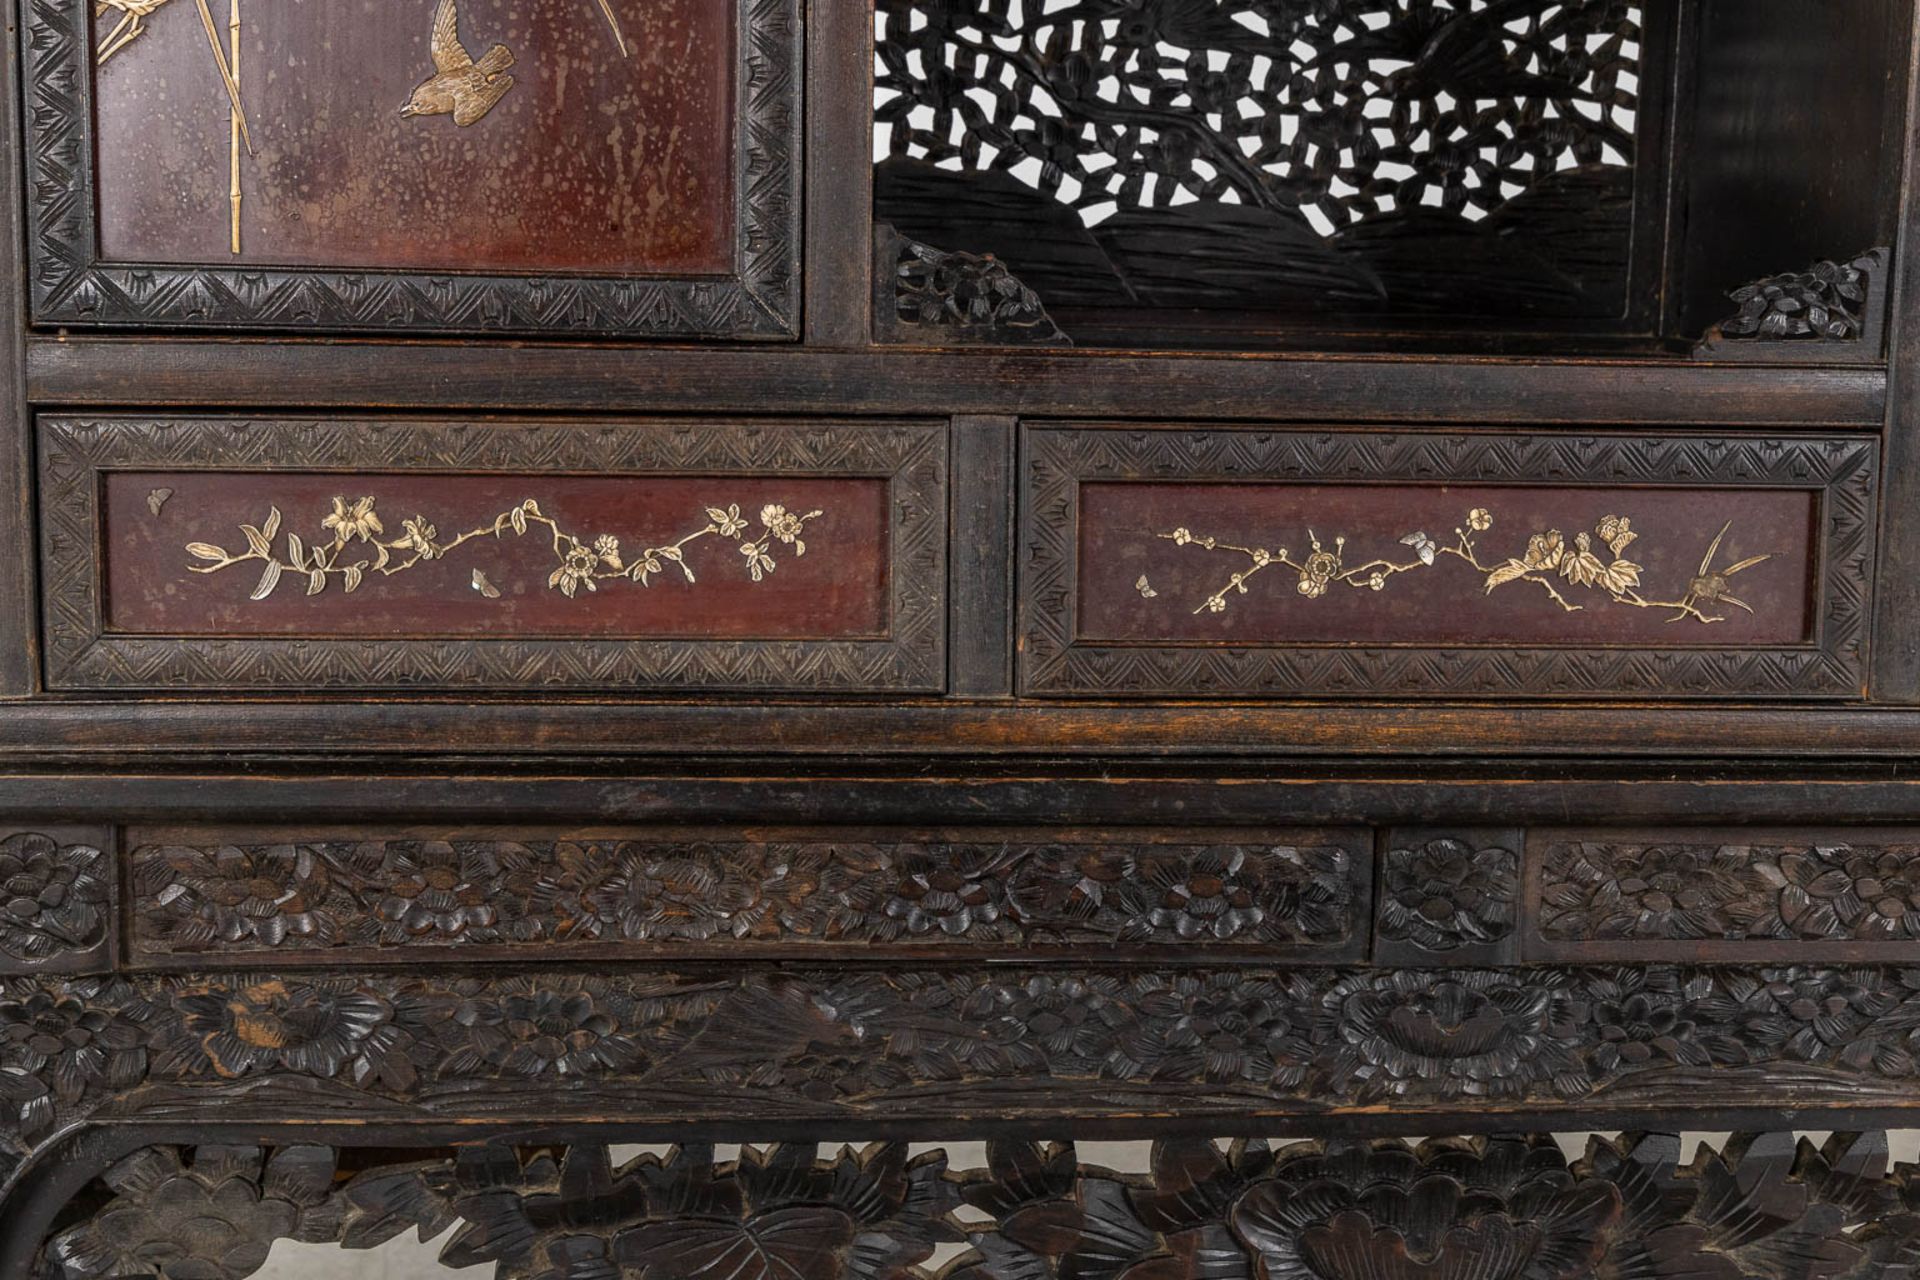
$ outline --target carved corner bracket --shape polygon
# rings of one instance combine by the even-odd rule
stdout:
[[[1712,327],[1694,350],[1697,358],[1775,360],[1803,357],[1825,361],[1870,361],[1882,358],[1887,291],[1884,287],[1891,251],[1875,247],[1844,261],[1822,260],[1803,271],[1783,273],[1755,280],[1728,293],[1738,309]]]
[[[941,250],[904,236],[887,224],[875,226],[874,314],[876,339],[882,343],[1007,346],[1072,346],[1072,341],[1051,318],[1039,296],[994,256]]]

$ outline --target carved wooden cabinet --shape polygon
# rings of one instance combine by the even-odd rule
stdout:
[[[1913,0],[400,0],[374,9],[272,0],[14,0],[0,89],[10,280],[0,337],[0,1280],[243,1280],[283,1241],[371,1248],[411,1232],[506,1280],[1683,1280],[1899,1280],[1920,1265],[1920,1170],[1891,1157],[1887,1131],[1920,1127],[1920,410]],[[1127,1168],[1087,1144],[1139,1141],[1151,1157]],[[1733,1132],[1696,1157],[1681,1131]]]

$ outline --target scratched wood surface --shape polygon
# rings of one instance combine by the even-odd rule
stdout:
[[[431,45],[438,0],[381,9],[378,20],[332,6],[244,5],[240,90],[254,146],[241,160],[241,263],[475,271],[531,270],[607,274],[720,272],[731,258],[732,37],[729,6],[685,0],[617,6],[621,46],[595,0],[541,0],[534,5],[459,0],[459,36],[474,59],[498,44],[510,52],[512,86],[482,118],[462,126],[450,114],[403,116],[414,88],[436,74]],[[158,263],[229,262],[229,103],[190,0],[178,0],[145,19],[145,29],[94,74],[100,247],[111,259]],[[223,40],[228,14],[216,4]]]

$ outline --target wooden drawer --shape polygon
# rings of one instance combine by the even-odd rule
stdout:
[[[62,689],[536,688],[773,689],[801,691],[936,691],[944,686],[946,441],[941,425],[664,422],[595,424],[52,418],[40,421],[45,641],[49,686]]]
[[[121,946],[133,967],[520,961],[600,956],[667,962],[791,959],[832,962],[892,953],[904,960],[1110,959],[1375,966],[1671,963],[1784,965],[1898,963],[1920,939],[1920,828],[1186,827],[1085,828],[353,826],[236,825],[41,829],[10,836],[0,856],[72,869],[68,896],[0,937],[0,970],[92,971]]]
[[[1289,431],[1218,428],[1130,429],[1069,424],[1027,427],[1023,435],[1019,601],[1021,690],[1045,697],[1171,696],[1861,697],[1878,448],[1868,437]]]
[[[1369,931],[1372,841],[1365,828],[1141,831],[721,829],[133,829],[124,834],[130,867],[129,946],[136,966],[556,959],[584,955],[683,960],[830,959],[890,953],[910,963],[962,956],[978,959],[1099,954],[1164,959],[1207,953],[1221,959],[1334,963],[1363,959]]]
[[[1899,963],[1910,959],[1920,941],[1920,830],[1893,828],[1684,828],[1659,830],[1539,830],[1529,835],[1526,884],[1527,920],[1522,946],[1527,958],[1581,963],[1686,960],[1716,963],[1776,963],[1785,959],[1818,963]]]

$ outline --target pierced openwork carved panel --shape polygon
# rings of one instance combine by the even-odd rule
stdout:
[[[1875,446],[1864,439],[1504,435],[1049,427],[1026,428],[1020,611],[1023,689],[1041,695],[1450,694],[1859,696]]]
[[[956,1165],[943,1148],[910,1155],[904,1142],[833,1148],[786,1142],[718,1161],[712,1144],[691,1143],[621,1162],[599,1141],[532,1149],[493,1144],[417,1153],[345,1151],[324,1147],[143,1147],[105,1170],[102,1202],[46,1241],[42,1257],[50,1280],[96,1280],[172,1265],[171,1275],[241,1280],[259,1270],[277,1239],[370,1248],[412,1230],[424,1241],[453,1229],[438,1258],[448,1268],[494,1265],[497,1280],[614,1280],[636,1276],[746,1280],[930,1280],[1022,1276],[1391,1277],[1416,1274],[1411,1259],[1506,1280],[1546,1273],[1567,1280],[1623,1274],[1896,1277],[1920,1260],[1920,1169],[1891,1163],[1885,1133],[1836,1133],[1820,1144],[1776,1132],[1738,1134],[1685,1160],[1676,1133],[1592,1137],[1574,1160],[1549,1136],[1307,1142],[1182,1138],[1153,1143],[1144,1170],[1119,1171],[1083,1161],[1071,1143],[988,1142],[984,1169]]]
[[[795,0],[534,0],[417,0],[370,24],[329,5],[242,4],[242,0],[32,0],[23,6],[32,305],[40,323],[290,329],[517,331],[770,339],[794,336],[798,310],[800,20]]]
[[[1815,959],[1872,959],[1920,944],[1920,841],[1913,832],[1837,828],[1819,832],[1784,830],[1535,832],[1529,860],[1529,954],[1540,958],[1601,959],[1705,957],[1731,959],[1779,954],[1783,944],[1795,955]]]
[[[1148,313],[1193,308],[1298,316],[1577,317],[1618,321],[1628,312],[1635,218],[1643,198],[1635,162],[1660,105],[1654,92],[1669,6],[1613,1],[1391,4],[1368,0],[1310,5],[1275,3],[1038,5],[1006,0],[960,6],[884,0],[876,5],[876,220],[946,252],[993,253],[1048,306]]]
[[[913,424],[490,424],[50,419],[41,424],[50,529],[44,552],[51,683],[64,687],[209,687],[385,686],[440,681],[472,686],[614,685],[818,689],[938,689],[944,681],[945,440],[938,427]]]
[[[528,952],[649,950],[724,959],[782,953],[872,955],[874,948],[961,949],[968,955],[1070,946],[1159,953],[1197,945],[1266,958],[1293,954],[1324,962],[1362,958],[1367,938],[1366,897],[1372,857],[1365,831],[1235,833],[1198,845],[1182,837],[1126,838],[1070,833],[1041,844],[1029,834],[988,839],[975,832],[938,839],[741,838],[724,833],[689,833],[677,839],[584,835],[413,839],[137,830],[131,834],[133,959],[178,957],[268,960],[318,952],[416,960],[436,949],[458,948],[463,956],[523,958]]]

